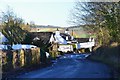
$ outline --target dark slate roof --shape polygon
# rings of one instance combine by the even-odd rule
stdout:
[[[67,31],[69,31],[68,27],[66,30]]]
[[[74,39],[78,41],[78,43],[88,42],[89,40],[89,38],[76,38]]]
[[[31,32],[31,34],[35,37],[33,38],[37,37],[41,40],[42,40],[44,44],[47,44],[48,43],[51,36],[52,32]]]
[[[64,33],[60,33],[60,34],[66,41],[66,36],[68,36],[68,40],[70,41],[71,40],[71,36],[68,34]]]

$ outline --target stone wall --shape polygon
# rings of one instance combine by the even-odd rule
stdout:
[[[1,50],[0,53],[2,59],[0,65],[2,65],[2,72],[5,72],[16,69],[19,69],[26,66],[32,66],[30,65],[40,64],[40,48],[30,48],[32,49],[27,49],[13,50]]]

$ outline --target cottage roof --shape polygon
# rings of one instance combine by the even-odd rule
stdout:
[[[37,37],[38,38],[43,41],[44,44],[47,44],[48,43],[51,36],[52,32],[31,32],[32,36],[33,39]]]
[[[89,42],[89,38],[74,38],[79,42],[77,43]]]

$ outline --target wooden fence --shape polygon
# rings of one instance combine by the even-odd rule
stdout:
[[[0,65],[2,65],[2,71],[4,72],[15,69],[18,69],[22,67],[29,66],[37,64],[40,64],[40,48],[30,48],[32,49],[27,49],[13,50],[2,50],[0,51],[1,59]]]

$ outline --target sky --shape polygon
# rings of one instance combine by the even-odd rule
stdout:
[[[10,7],[13,11],[18,17],[22,17],[26,23],[30,23],[32,20],[35,24],[40,25],[50,25],[64,27],[74,26],[73,24],[69,22],[71,18],[70,19],[72,9],[75,9],[73,8],[74,6],[76,1],[79,1],[84,2],[89,0],[0,0],[0,13],[5,11],[7,10],[7,6],[11,6]],[[106,0],[91,0],[95,2],[98,1],[108,1]],[[109,0],[112,1],[120,1],[118,0]]]
[[[70,15],[71,15],[70,12],[73,7],[75,3],[75,0],[0,0],[0,14],[3,10],[4,12],[7,8],[7,6],[11,6],[10,7],[13,11],[18,17],[22,17],[25,21],[25,22],[29,22],[28,23],[32,21],[36,24],[39,25],[52,25],[56,26],[65,27],[73,26],[73,25],[69,23]]]

